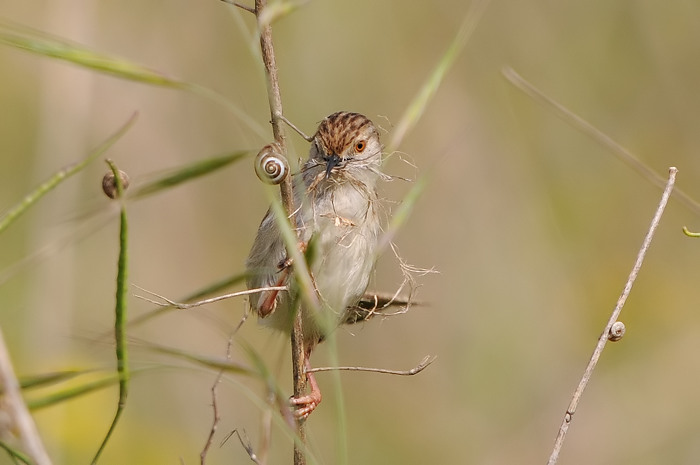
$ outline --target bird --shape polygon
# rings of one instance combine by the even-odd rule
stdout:
[[[246,262],[247,287],[251,290],[275,286],[286,286],[286,291],[264,290],[249,297],[249,305],[262,324],[287,332],[291,331],[298,302],[302,318],[305,367],[310,393],[289,399],[295,408],[294,415],[299,420],[306,419],[322,401],[321,391],[310,368],[309,358],[315,346],[340,324],[354,320],[359,303],[368,286],[375,264],[381,228],[380,203],[376,188],[378,181],[384,177],[381,170],[383,148],[377,128],[370,119],[359,113],[340,111],[323,118],[311,139],[309,156],[292,180],[295,209],[293,228],[297,234],[300,249],[304,251],[318,306],[313,307],[300,298],[291,260],[272,208],[263,218]],[[275,171],[289,169],[275,150],[266,150],[256,160],[258,173],[278,180]]]

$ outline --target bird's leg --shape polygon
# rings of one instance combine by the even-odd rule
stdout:
[[[306,375],[310,390],[309,394],[298,397],[293,397],[290,399],[290,403],[298,408],[294,412],[295,418],[300,421],[305,420],[315,409],[320,403],[322,399],[321,392],[313,373],[308,371],[311,369],[310,358],[311,349],[310,347],[305,350],[304,363]]]

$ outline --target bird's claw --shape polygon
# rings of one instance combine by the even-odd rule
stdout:
[[[320,390],[313,390],[307,395],[290,398],[290,404],[297,407],[293,414],[295,418],[299,421],[305,420],[315,409],[321,402],[322,398]]]

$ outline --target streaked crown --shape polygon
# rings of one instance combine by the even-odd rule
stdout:
[[[325,118],[320,124],[314,138],[320,153],[327,156],[335,154],[342,158],[363,152],[372,143],[379,145],[379,134],[371,120],[362,114],[350,112],[337,112]],[[375,147],[374,151],[381,150],[381,147]]]

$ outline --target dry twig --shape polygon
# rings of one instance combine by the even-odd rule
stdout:
[[[254,14],[256,13],[255,9],[242,4],[241,3],[230,0],[221,0],[225,3],[227,3],[235,6],[242,9],[242,10],[247,11]]]
[[[145,289],[138,286],[134,286],[141,290],[158,298],[163,300],[165,303],[156,301],[152,299],[138,295],[134,296],[138,298],[162,307],[173,307],[179,309],[189,309],[231,298],[236,297],[253,294],[266,291],[285,291],[289,289],[285,286],[279,286],[265,287],[231,293],[191,303],[182,303],[173,301],[163,296]]]
[[[279,146],[283,156],[287,156],[287,148],[283,125],[283,110],[273,44],[271,27],[269,22],[263,24],[261,19],[267,6],[267,0],[255,0],[255,13],[259,26],[261,52],[267,80],[268,96],[273,134],[275,140]],[[301,312],[297,310],[291,334],[293,379],[295,397],[301,396],[306,388],[306,376],[304,372],[304,363],[305,355],[303,339]],[[295,210],[291,179],[288,175],[280,184],[281,199],[285,212],[293,225],[295,225]],[[306,442],[304,422],[297,422],[297,434],[300,444],[295,441],[294,452],[294,465],[306,465],[306,460],[303,451]]]
[[[211,446],[212,445],[214,436],[221,418],[218,408],[217,397],[217,388],[220,383],[223,376],[224,371],[222,368],[219,372],[211,388],[213,419],[212,425],[206,442],[200,454],[200,464],[204,465],[206,461],[206,457]],[[232,336],[229,339],[227,344],[226,355],[227,362],[231,360]]]
[[[245,436],[245,441],[244,439],[239,431],[236,428],[229,436],[236,434],[241,444],[246,451],[252,461],[257,465],[261,465],[261,463],[254,451],[250,442],[244,430],[242,435]]]
[[[622,293],[603,331],[600,336],[592,356],[567,409],[547,465],[555,465],[556,463],[567,432],[576,410],[581,397],[588,383],[606,344],[611,334],[610,330],[617,321],[623,307],[635,281],[669,198],[674,187],[677,170],[674,166],[669,171],[669,176],[661,199],[639,252]]]
[[[425,356],[418,365],[411,369],[407,370],[395,370],[379,368],[350,366],[332,367],[319,367],[306,370],[306,373],[328,371],[357,371],[372,372],[404,376],[410,376],[418,374],[426,368],[436,360],[437,356]]]

